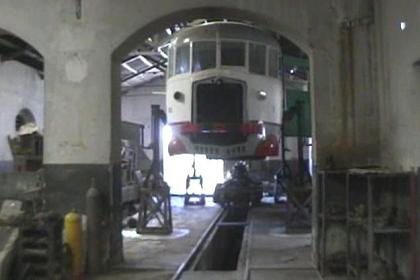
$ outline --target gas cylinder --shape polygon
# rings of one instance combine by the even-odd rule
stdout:
[[[69,247],[71,251],[72,261],[72,270],[73,276],[77,279],[81,277],[83,273],[83,240],[82,223],[81,216],[74,211],[76,210],[72,210],[65,216],[64,223],[64,228],[65,242]]]
[[[88,241],[86,246],[87,254],[87,272],[90,274],[95,274],[99,272],[103,272],[105,269],[103,261],[103,255],[102,251],[104,246],[102,223],[104,218],[102,208],[102,198],[100,193],[93,183],[91,187],[88,191],[86,195],[87,228],[87,237]]]

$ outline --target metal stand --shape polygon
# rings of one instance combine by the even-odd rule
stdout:
[[[346,213],[348,212],[346,208],[347,198],[347,191],[343,191],[343,187],[347,185],[347,170],[320,170],[318,173],[316,186],[314,193],[315,197],[314,202],[315,202],[314,209],[315,213],[314,217],[315,235],[315,239],[317,251],[317,259],[318,267],[322,276],[327,276],[331,274],[342,274],[346,272],[346,251],[341,247],[335,247],[335,250],[330,250],[332,242],[334,238],[349,242],[347,234],[341,235],[338,237],[331,235],[329,230],[335,230],[340,229],[345,231],[346,227]]]
[[[286,148],[284,145],[285,139],[283,129],[282,132],[282,146],[283,166],[277,175],[277,184],[280,190],[282,190],[288,197],[288,216],[287,224],[291,225],[293,222],[298,223],[307,227],[310,227],[311,223],[311,217],[310,212],[312,199],[311,194],[311,188],[306,187],[311,185],[311,177],[309,173],[307,164],[305,162],[303,155],[304,144],[303,129],[303,101],[297,101],[295,105],[287,112],[285,114],[283,118],[283,124],[291,120],[296,116],[297,122],[297,135],[298,159],[297,174],[294,176],[285,160],[285,154]],[[293,211],[290,207],[293,206]]]
[[[196,175],[195,160],[195,154],[194,156],[194,161],[192,166],[193,168],[193,176],[188,175],[186,179],[186,191],[184,201],[184,205],[186,206],[197,205],[204,206],[205,204],[205,198],[203,186],[203,178],[201,175],[199,176]],[[201,194],[191,193],[188,192],[189,189],[191,185],[191,181],[199,181],[199,182],[201,189]],[[193,199],[199,199],[197,200],[191,200]]]
[[[168,185],[163,180],[161,175],[160,160],[160,121],[166,123],[166,118],[164,112],[161,110],[159,105],[152,105],[152,138],[153,160],[152,165],[140,190],[139,220],[137,227],[137,232],[141,234],[171,234],[173,229],[171,208],[170,193]]]

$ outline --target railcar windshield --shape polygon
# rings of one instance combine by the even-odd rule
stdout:
[[[190,70],[190,46],[189,44],[185,44],[178,47],[177,46],[176,53],[176,67],[175,74],[179,74],[188,73]]]
[[[266,47],[265,45],[250,43],[249,46],[249,71],[252,73],[258,74],[265,75],[266,55]]]
[[[221,64],[227,66],[245,66],[245,43],[243,42],[221,41]]]
[[[246,67],[249,73],[253,74],[264,75],[274,78],[279,78],[279,50],[273,46],[267,45],[260,43],[249,41],[243,41],[228,39],[215,40],[205,39],[207,40],[193,41],[169,48],[168,59],[168,79],[175,75],[183,74],[193,72],[193,73],[210,69],[214,69],[225,66],[230,67]]]
[[[193,42],[193,72],[201,71],[204,70],[214,68],[216,67],[216,42],[214,41],[201,41],[197,42]]]
[[[168,76],[169,78],[173,76],[174,74],[174,48],[172,47],[169,48],[168,63]]]

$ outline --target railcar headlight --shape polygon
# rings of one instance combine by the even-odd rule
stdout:
[[[173,96],[175,100],[182,102],[184,101],[184,94],[178,91],[176,91]]]
[[[267,95],[268,94],[264,91],[257,91],[257,97],[259,100],[263,100],[266,99]]]

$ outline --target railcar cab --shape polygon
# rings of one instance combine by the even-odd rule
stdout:
[[[167,114],[173,137],[169,144],[169,154],[206,154],[209,158],[232,159],[261,158],[278,155],[278,147],[282,109],[282,90],[278,68],[280,52],[279,44],[271,35],[255,27],[239,23],[211,23],[184,29],[174,35],[169,48],[167,79]]]

